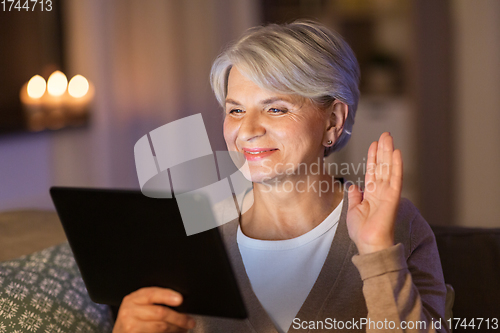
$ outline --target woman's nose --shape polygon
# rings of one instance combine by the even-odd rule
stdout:
[[[238,138],[242,141],[250,141],[255,138],[262,136],[266,133],[265,127],[260,116],[259,112],[247,112],[243,118],[238,133]]]

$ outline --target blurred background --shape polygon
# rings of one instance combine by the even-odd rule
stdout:
[[[211,91],[208,78],[212,62],[225,45],[251,26],[273,22],[288,22],[298,18],[315,19],[340,32],[354,49],[362,69],[361,98],[351,140],[344,150],[328,158],[328,162],[337,166],[337,174],[352,180],[361,179],[368,145],[384,131],[390,131],[403,154],[405,164],[404,195],[412,200],[430,224],[487,227],[500,227],[500,150],[497,146],[500,142],[500,0],[162,0],[58,0],[51,2],[52,10],[5,10],[0,11],[0,210],[23,208],[53,208],[48,191],[50,186],[70,186],[138,188],[133,149],[135,142],[148,132],[162,125],[192,114],[202,113],[213,150],[225,150],[222,134],[222,113]],[[42,107],[37,98],[22,96],[23,85],[37,74],[46,80],[57,69],[70,78],[80,73],[89,81],[84,97],[71,95],[70,89],[59,98],[44,94]]]

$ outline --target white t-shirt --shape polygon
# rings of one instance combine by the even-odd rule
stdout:
[[[252,239],[243,234],[239,225],[237,232],[237,241],[246,271],[254,292],[280,333],[287,332],[292,322],[311,290],[322,268],[332,243],[335,234],[342,209],[343,200],[324,221],[307,233],[293,239],[274,241]]]

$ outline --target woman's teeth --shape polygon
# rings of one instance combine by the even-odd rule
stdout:
[[[258,154],[271,151],[276,150],[274,149],[270,150],[256,152],[253,152],[247,151],[248,154]]]

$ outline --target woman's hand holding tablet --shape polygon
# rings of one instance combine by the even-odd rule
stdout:
[[[187,332],[188,329],[192,329],[195,325],[194,319],[188,315],[179,313],[172,309],[162,305],[173,306],[179,306],[183,300],[182,295],[170,289],[154,287],[147,287],[138,290],[130,294],[124,298],[119,310],[113,333],[150,332]]]

